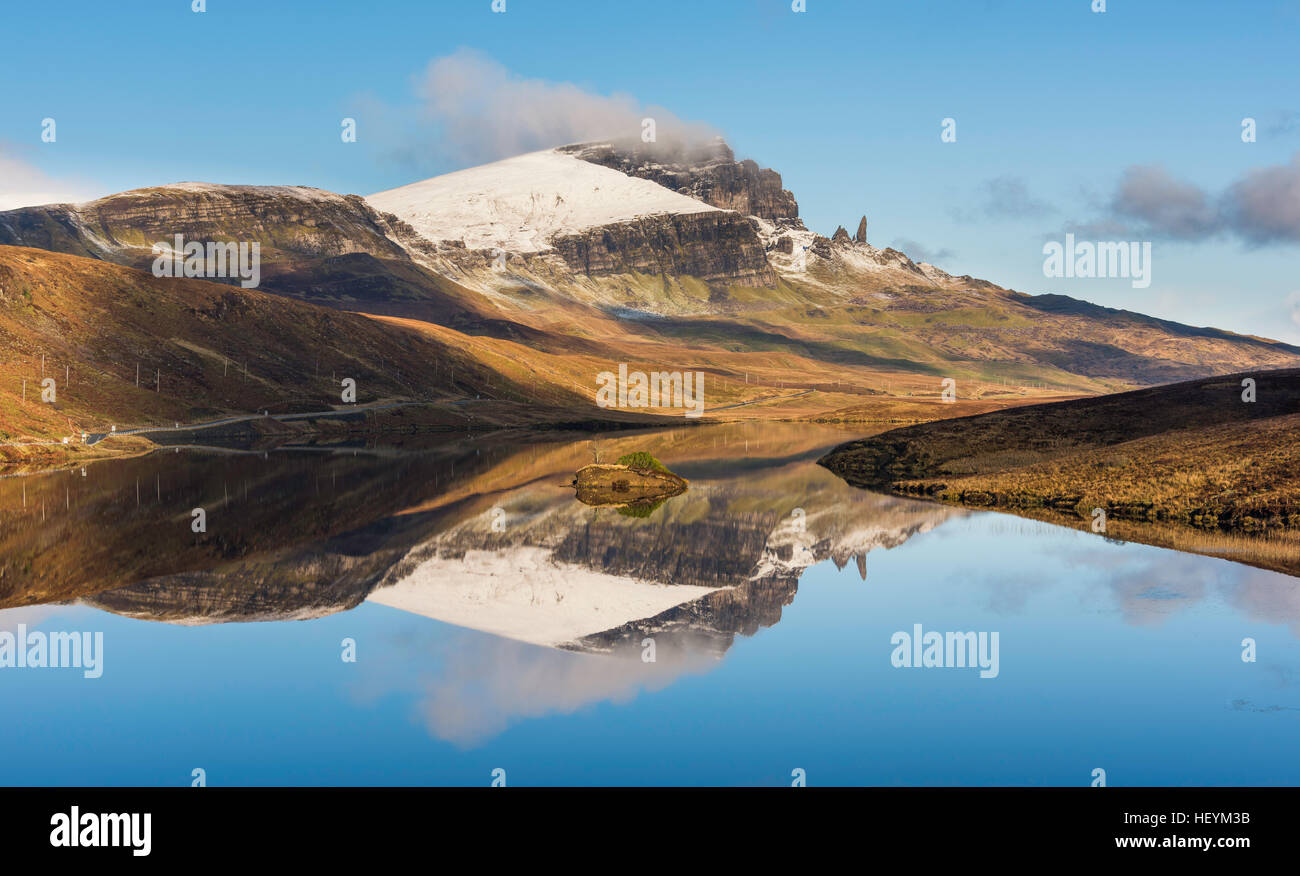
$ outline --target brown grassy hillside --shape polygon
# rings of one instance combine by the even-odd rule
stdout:
[[[1087,517],[1100,507],[1112,518],[1179,523],[1203,528],[1249,531],[1300,527],[1300,370],[1293,369],[1202,380],[1097,398],[1029,407],[899,429],[837,447],[820,462],[855,485],[889,489],[971,505],[1020,509],[1047,508]],[[1256,382],[1256,402],[1243,401],[1243,379]]]
[[[530,387],[514,382],[437,337],[359,315],[203,280],[167,279],[100,261],[24,248],[0,247],[0,446],[0,458],[12,459],[32,451],[19,445],[136,426],[200,422],[263,410],[276,414],[343,408],[340,382],[346,377],[357,381],[357,405],[402,401],[443,402],[452,407],[431,420],[464,425],[476,415],[491,423],[489,399],[529,411],[512,424],[580,419],[644,420],[627,414],[599,411],[582,398],[554,392],[539,406]],[[42,401],[42,380],[54,380],[54,401]]]

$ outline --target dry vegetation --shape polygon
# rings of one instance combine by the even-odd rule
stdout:
[[[1181,524],[1205,529],[1249,532],[1300,528],[1300,371],[1286,370],[1209,379],[1094,399],[1025,408],[901,429],[841,446],[821,461],[851,483],[969,505],[1017,510],[1042,509],[1088,518],[1096,507],[1104,509],[1108,518]],[[1257,402],[1243,402],[1242,380],[1256,380]]]
[[[263,411],[278,415],[343,409],[341,379],[354,378],[358,405],[414,401],[426,406],[319,421],[312,426],[328,432],[460,428],[489,425],[652,422],[631,412],[601,411],[577,394],[557,392],[538,398],[529,382],[514,380],[476,358],[470,346],[366,317],[259,292],[200,280],[154,278],[151,274],[99,261],[32,249],[0,247],[0,463],[29,466],[138,450],[134,441],[120,438],[90,448],[79,443],[81,434],[150,425],[193,424]],[[241,430],[304,430],[309,425],[241,426]],[[54,380],[54,400],[42,399],[42,381]]]

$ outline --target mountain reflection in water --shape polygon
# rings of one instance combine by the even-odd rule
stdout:
[[[319,626],[335,638],[346,617],[384,642],[358,637],[367,654],[346,682],[354,708],[372,709],[393,696],[413,697],[419,720],[434,737],[465,749],[481,745],[525,719],[574,714],[595,703],[627,703],[640,691],[661,691],[690,675],[714,675],[738,642],[778,625],[817,565],[829,559],[838,576],[877,600],[929,600],[878,618],[854,616],[842,647],[862,636],[864,665],[888,667],[889,630],[864,631],[871,622],[901,629],[949,609],[955,598],[974,600],[972,611],[1015,614],[1065,583],[1092,598],[1103,592],[1130,628],[1150,627],[1207,602],[1227,605],[1235,616],[1300,631],[1300,602],[1294,577],[1154,547],[1133,551],[1085,531],[853,489],[814,463],[826,449],[861,431],[787,424],[738,424],[592,436],[495,434],[429,437],[396,446],[183,448],[71,470],[0,478],[0,630],[65,616],[112,630],[109,643],[149,639],[145,627],[115,628],[121,618],[230,631],[244,641],[301,641]],[[638,450],[649,451],[691,482],[689,490],[640,518],[578,503],[570,483],[578,467]],[[817,629],[792,628],[812,655],[768,666],[767,679],[816,661],[819,640],[850,620],[833,608]],[[1007,565],[1007,558],[1046,534],[1061,544],[1051,549],[1056,579]],[[927,547],[877,580],[875,561],[924,533]],[[1237,711],[1278,713],[1288,704],[1257,701],[1259,692],[1234,699]],[[1004,678],[1014,677],[1017,639],[1004,634]],[[210,640],[171,638],[166,648],[214,647]],[[110,651],[108,676],[145,670],[118,662]],[[330,780],[346,784],[356,777],[339,763]],[[207,531],[193,532],[194,509],[204,509]],[[936,592],[934,581],[944,578],[959,591]],[[274,783],[274,776],[260,772],[245,781]]]
[[[304,619],[351,609],[366,600],[531,644],[598,653],[640,652],[640,639],[654,634],[658,646],[723,654],[735,637],[775,623],[794,596],[802,570],[823,559],[855,564],[864,578],[868,551],[895,545],[961,511],[850,489],[811,462],[843,432],[771,425],[680,429],[666,432],[524,443],[511,434],[447,440],[416,448],[293,448],[235,451],[184,449],[53,474],[0,480],[5,564],[0,569],[0,608],[72,599],[129,617],[183,624]],[[568,479],[598,451],[606,456],[646,448],[667,458],[692,481],[692,489],[642,519],[575,502]],[[192,532],[192,510],[204,509],[206,532]]]

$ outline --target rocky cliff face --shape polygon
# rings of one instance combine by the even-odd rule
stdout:
[[[621,575],[718,589],[703,598],[680,605],[653,617],[640,619],[585,638],[569,646],[574,650],[598,653],[636,652],[647,634],[676,648],[722,656],[732,645],[736,635],[751,635],[780,621],[783,608],[793,602],[802,568],[761,569],[761,561],[773,531],[781,525],[781,514],[769,511],[755,511],[672,525],[613,528],[590,524],[572,529],[556,547],[556,557]]]
[[[360,604],[384,569],[373,559],[330,555],[293,569],[287,560],[277,567],[250,566],[216,571],[199,571],[152,579],[83,599],[83,603],[127,617],[188,625],[234,622],[278,621],[313,618],[351,609]]]
[[[151,247],[160,243],[174,248],[176,234],[189,243],[259,243],[261,290],[354,310],[363,301],[366,310],[417,316],[450,325],[473,323],[475,315],[465,302],[445,293],[437,277],[412,257],[435,248],[395,217],[381,214],[356,195],[340,195],[306,187],[218,185],[185,183],[126,192],[83,204],[56,204],[0,212],[0,245],[27,246],[102,260],[150,271],[156,258]],[[211,276],[213,282],[238,284],[240,276]]]
[[[773,285],[776,277],[767,261],[762,244],[749,220],[735,213],[698,213],[694,214],[649,216],[627,222],[587,229],[579,233],[557,237],[551,243],[570,268],[591,275],[637,272],[641,273],[696,276],[707,281],[730,282],[747,285]]]
[[[279,252],[313,256],[334,256],[361,252],[382,258],[407,260],[406,251],[391,238],[385,220],[356,195],[341,195],[304,187],[278,186],[236,186],[184,183],[130,191],[82,204],[57,204],[0,212],[0,244],[28,246],[99,258],[135,267],[148,267],[153,259],[149,249],[156,243],[171,243],[178,233],[193,241],[260,241],[264,259]]]
[[[750,160],[736,161],[732,150],[720,138],[699,144],[645,144],[638,141],[579,144],[566,147],[562,150],[590,162],[618,170],[630,176],[651,180],[681,194],[690,196],[716,207],[773,221],[798,217],[798,205],[792,193],[783,188],[781,175]]]
[[[793,602],[798,588],[798,575],[786,575],[746,581],[676,607],[659,615],[586,637],[568,646],[568,650],[601,654],[638,654],[647,635],[666,649],[689,653],[704,653],[720,658],[731,648],[737,635],[752,636],[764,628],[775,626],[781,619],[784,608]]]
[[[176,234],[188,241],[260,243],[262,289],[327,304],[367,303],[372,311],[416,316],[455,326],[473,324],[477,315],[445,291],[438,275],[484,262],[484,254],[428,240],[399,217],[380,212],[356,195],[340,195],[310,188],[282,186],[238,186],[185,183],[121,193],[83,204],[57,204],[0,212],[0,245],[28,246],[104,260],[143,270],[153,267],[153,244],[173,245]],[[776,280],[754,228],[741,214],[713,212],[658,214],[565,235],[551,242],[567,269],[596,276],[627,272],[696,276],[706,281],[771,286]],[[743,187],[731,198],[747,208]],[[213,277],[218,282],[239,283],[239,278]]]

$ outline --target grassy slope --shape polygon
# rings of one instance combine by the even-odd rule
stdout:
[[[529,387],[517,384],[445,340],[359,315],[202,280],[166,279],[99,261],[26,248],[0,247],[0,444],[59,440],[64,436],[158,423],[193,423],[261,410],[282,413],[342,408],[340,382],[345,376],[357,380],[357,403],[381,403],[394,400],[453,401],[480,396],[527,410],[529,415],[499,418],[510,424],[580,419],[640,419],[597,410],[576,394],[554,393],[538,407]],[[474,417],[464,407],[448,407],[434,422],[464,425]],[[56,402],[42,402],[42,379],[55,380]],[[25,454],[24,448],[0,447],[1,459]],[[481,422],[492,423],[491,406],[477,405]]]
[[[846,422],[914,422],[1072,396],[1100,394],[1255,367],[1283,368],[1300,366],[1300,351],[1286,345],[1215,330],[1196,329],[1125,312],[1052,303],[973,281],[960,289],[898,284],[886,277],[848,271],[817,279],[786,276],[773,288],[718,287],[697,289],[691,278],[655,278],[638,275],[580,278],[569,284],[547,276],[517,294],[507,284],[494,300],[505,320],[534,328],[548,340],[528,346],[570,365],[577,385],[589,386],[594,372],[625,360],[652,369],[693,368],[709,373],[709,406],[726,418],[805,419]],[[938,406],[945,378],[955,379],[962,409]],[[463,281],[470,287],[485,280],[472,276]],[[763,399],[762,404],[722,408]],[[492,347],[493,337],[477,341]]]
[[[1201,380],[1109,396],[1018,409],[895,430],[836,448],[821,463],[856,485],[927,495],[963,504],[1017,508],[1053,508],[1087,517],[1093,508],[1106,508],[1109,517],[1190,524],[1198,527],[1243,530],[1300,526],[1300,443],[1295,440],[1300,421],[1300,370],[1292,369]],[[1257,402],[1243,402],[1242,380],[1249,376],[1257,381]]]

